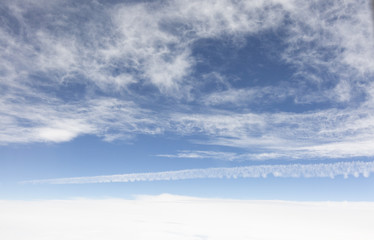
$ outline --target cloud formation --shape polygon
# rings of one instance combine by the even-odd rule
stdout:
[[[273,153],[241,153],[229,152],[207,151],[189,151],[183,150],[185,151],[180,151],[176,154],[163,154],[155,155],[159,157],[174,158],[182,158],[209,159],[213,159],[225,161],[237,161],[260,160],[264,160],[277,158],[284,157],[290,157],[285,154]]]
[[[344,162],[324,164],[300,164],[278,165],[264,165],[228,168],[186,169],[188,170],[171,171],[147,173],[137,173],[101,176],[87,177],[61,178],[57,179],[33,180],[21,182],[24,184],[75,184],[98,183],[123,182],[148,181],[175,180],[195,179],[214,178],[265,178],[271,174],[275,177],[296,178],[302,177],[309,178],[317,178],[328,177],[333,178],[337,176],[342,176],[347,177],[350,175],[357,177],[361,175],[368,177],[374,170],[374,162],[363,162],[357,161],[355,162]]]
[[[207,199],[168,195],[156,196],[141,196],[133,200],[115,199],[95,200],[91,199],[28,201],[0,201],[0,238],[10,240],[27,239],[31,240],[48,239],[89,239],[93,240],[102,239],[114,240],[125,239],[225,239],[232,238],[239,239],[286,240],[312,240],[316,239],[327,240],[335,239],[348,240],[352,239],[371,240],[374,235],[371,219],[374,213],[374,204],[367,202],[297,202],[275,201],[253,201],[218,199]]]
[[[372,20],[368,1],[361,0],[319,1],[279,0],[250,2],[225,0],[191,1],[110,3],[105,1],[85,2],[37,1],[4,1],[0,10],[0,144],[40,142],[64,142],[86,134],[99,136],[107,141],[134,137],[139,134],[176,134],[180,136],[199,136],[194,142],[248,149],[256,148],[258,156],[298,158],[343,158],[363,156],[374,157],[374,127],[373,123],[374,109],[374,52]],[[242,59],[256,59],[247,62]]]

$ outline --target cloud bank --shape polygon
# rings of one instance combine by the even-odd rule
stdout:
[[[358,161],[354,162],[344,162],[324,164],[300,164],[278,165],[264,165],[228,168],[186,169],[188,170],[171,171],[147,173],[139,173],[112,175],[88,177],[60,178],[56,179],[33,180],[21,182],[24,184],[76,184],[99,183],[122,182],[149,181],[197,179],[212,178],[257,178],[261,177],[265,178],[271,174],[275,177],[296,178],[302,177],[309,178],[322,178],[328,177],[333,178],[337,176],[343,176],[346,178],[350,175],[357,177],[361,175],[368,177],[374,170],[374,162],[363,162]]]
[[[19,201],[0,201],[0,238],[10,240],[28,239],[32,240],[49,239],[64,240],[83,239],[106,239],[110,240],[129,239],[224,239],[233,238],[237,239],[288,240],[312,240],[316,239],[327,240],[335,239],[348,240],[352,239],[371,240],[374,235],[371,219],[374,214],[374,204],[367,202],[296,202],[274,201],[254,201],[194,198],[169,195],[145,196],[130,200],[115,199],[97,200],[84,199],[74,200]]]

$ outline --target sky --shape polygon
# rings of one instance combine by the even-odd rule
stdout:
[[[246,1],[213,0],[203,1],[110,1],[4,0],[0,5],[0,199],[15,200],[89,198],[129,198],[139,195],[175,194],[189,196],[257,200],[322,201],[374,201],[374,37],[370,2],[361,0],[311,1],[288,0]]]
[[[8,240],[79,239],[231,239],[275,240],[283,239],[374,240],[373,220],[374,210],[374,34],[372,0],[268,0],[264,1],[226,0],[187,1],[133,0],[0,0],[0,238]]]

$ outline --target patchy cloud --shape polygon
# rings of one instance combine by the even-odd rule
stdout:
[[[96,135],[107,141],[144,134],[176,134],[182,137],[199,135],[195,142],[247,149],[256,148],[259,156],[301,158],[329,157],[338,158],[374,155],[373,137],[374,53],[372,20],[368,1],[314,1],[280,0],[254,2],[219,0],[162,3],[158,1],[125,3],[36,1],[5,1],[0,10],[0,123],[0,143],[65,142],[85,134]]]

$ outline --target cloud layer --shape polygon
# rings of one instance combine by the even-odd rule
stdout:
[[[374,162],[344,162],[325,164],[300,164],[278,165],[264,165],[228,168],[186,169],[188,170],[171,171],[147,173],[137,173],[101,176],[85,177],[63,178],[54,179],[34,180],[21,182],[24,184],[75,184],[98,183],[123,182],[148,181],[197,179],[210,178],[257,178],[261,177],[265,178],[270,175],[276,177],[297,178],[301,177],[310,178],[315,178],[328,177],[333,178],[337,176],[344,176],[346,179],[349,175],[357,177],[361,176],[368,177],[374,170]]]
[[[310,240],[319,239],[324,240],[339,239],[343,240],[350,239],[371,240],[374,235],[371,219],[374,213],[374,203],[359,202],[294,202],[272,201],[253,201],[194,198],[168,195],[138,197],[134,200],[109,199],[103,200],[89,200],[89,199],[49,201],[0,201],[0,238],[10,240],[26,239],[35,240],[54,239],[58,240],[89,239],[93,240],[100,239],[116,240],[125,239],[221,239],[235,238],[239,240],[244,239],[281,240],[296,240],[301,239]]]
[[[369,2],[361,0],[319,1],[280,0],[252,2],[223,0],[191,1],[110,3],[99,1],[88,3],[69,1],[17,1],[4,1],[0,9],[0,138],[0,144],[40,142],[65,142],[83,135],[96,135],[107,141],[131,138],[139,134],[176,134],[180,136],[197,136],[195,143],[209,144],[257,150],[253,158],[264,159],[281,157],[294,158],[343,158],[374,155],[374,104],[374,39]]]

